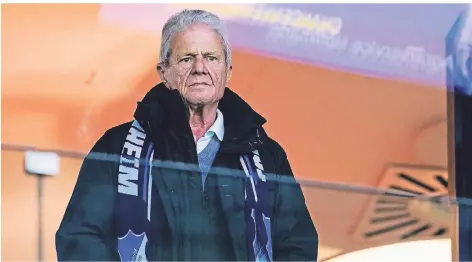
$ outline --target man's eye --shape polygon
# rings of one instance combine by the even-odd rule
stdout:
[[[191,61],[191,58],[189,57],[185,57],[187,58],[183,58],[181,61],[181,62],[185,62],[186,63]]]
[[[207,59],[209,61],[216,61],[217,59],[217,58],[212,56],[208,56]]]

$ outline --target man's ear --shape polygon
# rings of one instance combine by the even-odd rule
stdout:
[[[167,82],[165,75],[165,71],[164,67],[162,63],[159,63],[156,68],[160,78],[162,82],[164,82],[165,85]]]
[[[232,65],[229,65],[228,67],[226,79],[226,86],[228,86],[228,84],[232,76]]]

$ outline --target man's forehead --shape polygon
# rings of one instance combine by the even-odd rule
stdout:
[[[224,47],[222,37],[211,28],[199,25],[195,25],[190,27],[186,30],[182,32],[175,35],[172,43],[172,47],[175,52],[180,53],[187,53],[191,54],[202,53],[211,53],[218,54],[224,51]]]

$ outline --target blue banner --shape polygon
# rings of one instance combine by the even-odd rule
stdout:
[[[286,5],[261,5],[253,6],[251,11],[242,12],[241,17],[233,17],[228,22],[232,44],[236,46],[286,59],[374,76],[426,83],[446,87],[446,68],[452,57],[446,55],[446,35],[466,5],[402,4],[387,5],[349,4],[338,5],[334,4],[288,4]]]
[[[452,63],[452,57],[446,54],[446,36],[461,13],[468,7],[464,4],[285,4],[214,5],[190,6],[190,8],[202,8],[214,12],[227,21],[231,42],[235,49],[242,49],[283,59],[373,76],[431,84],[442,87],[446,87],[446,67]],[[102,20],[153,31],[161,33],[162,24],[171,14],[188,7],[184,4],[174,5],[142,5],[132,8],[128,5],[114,5],[104,4],[101,11]]]

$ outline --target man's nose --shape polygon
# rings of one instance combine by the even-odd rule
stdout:
[[[204,58],[201,56],[197,56],[194,62],[193,67],[192,73],[197,74],[205,74],[208,72],[206,66]]]

